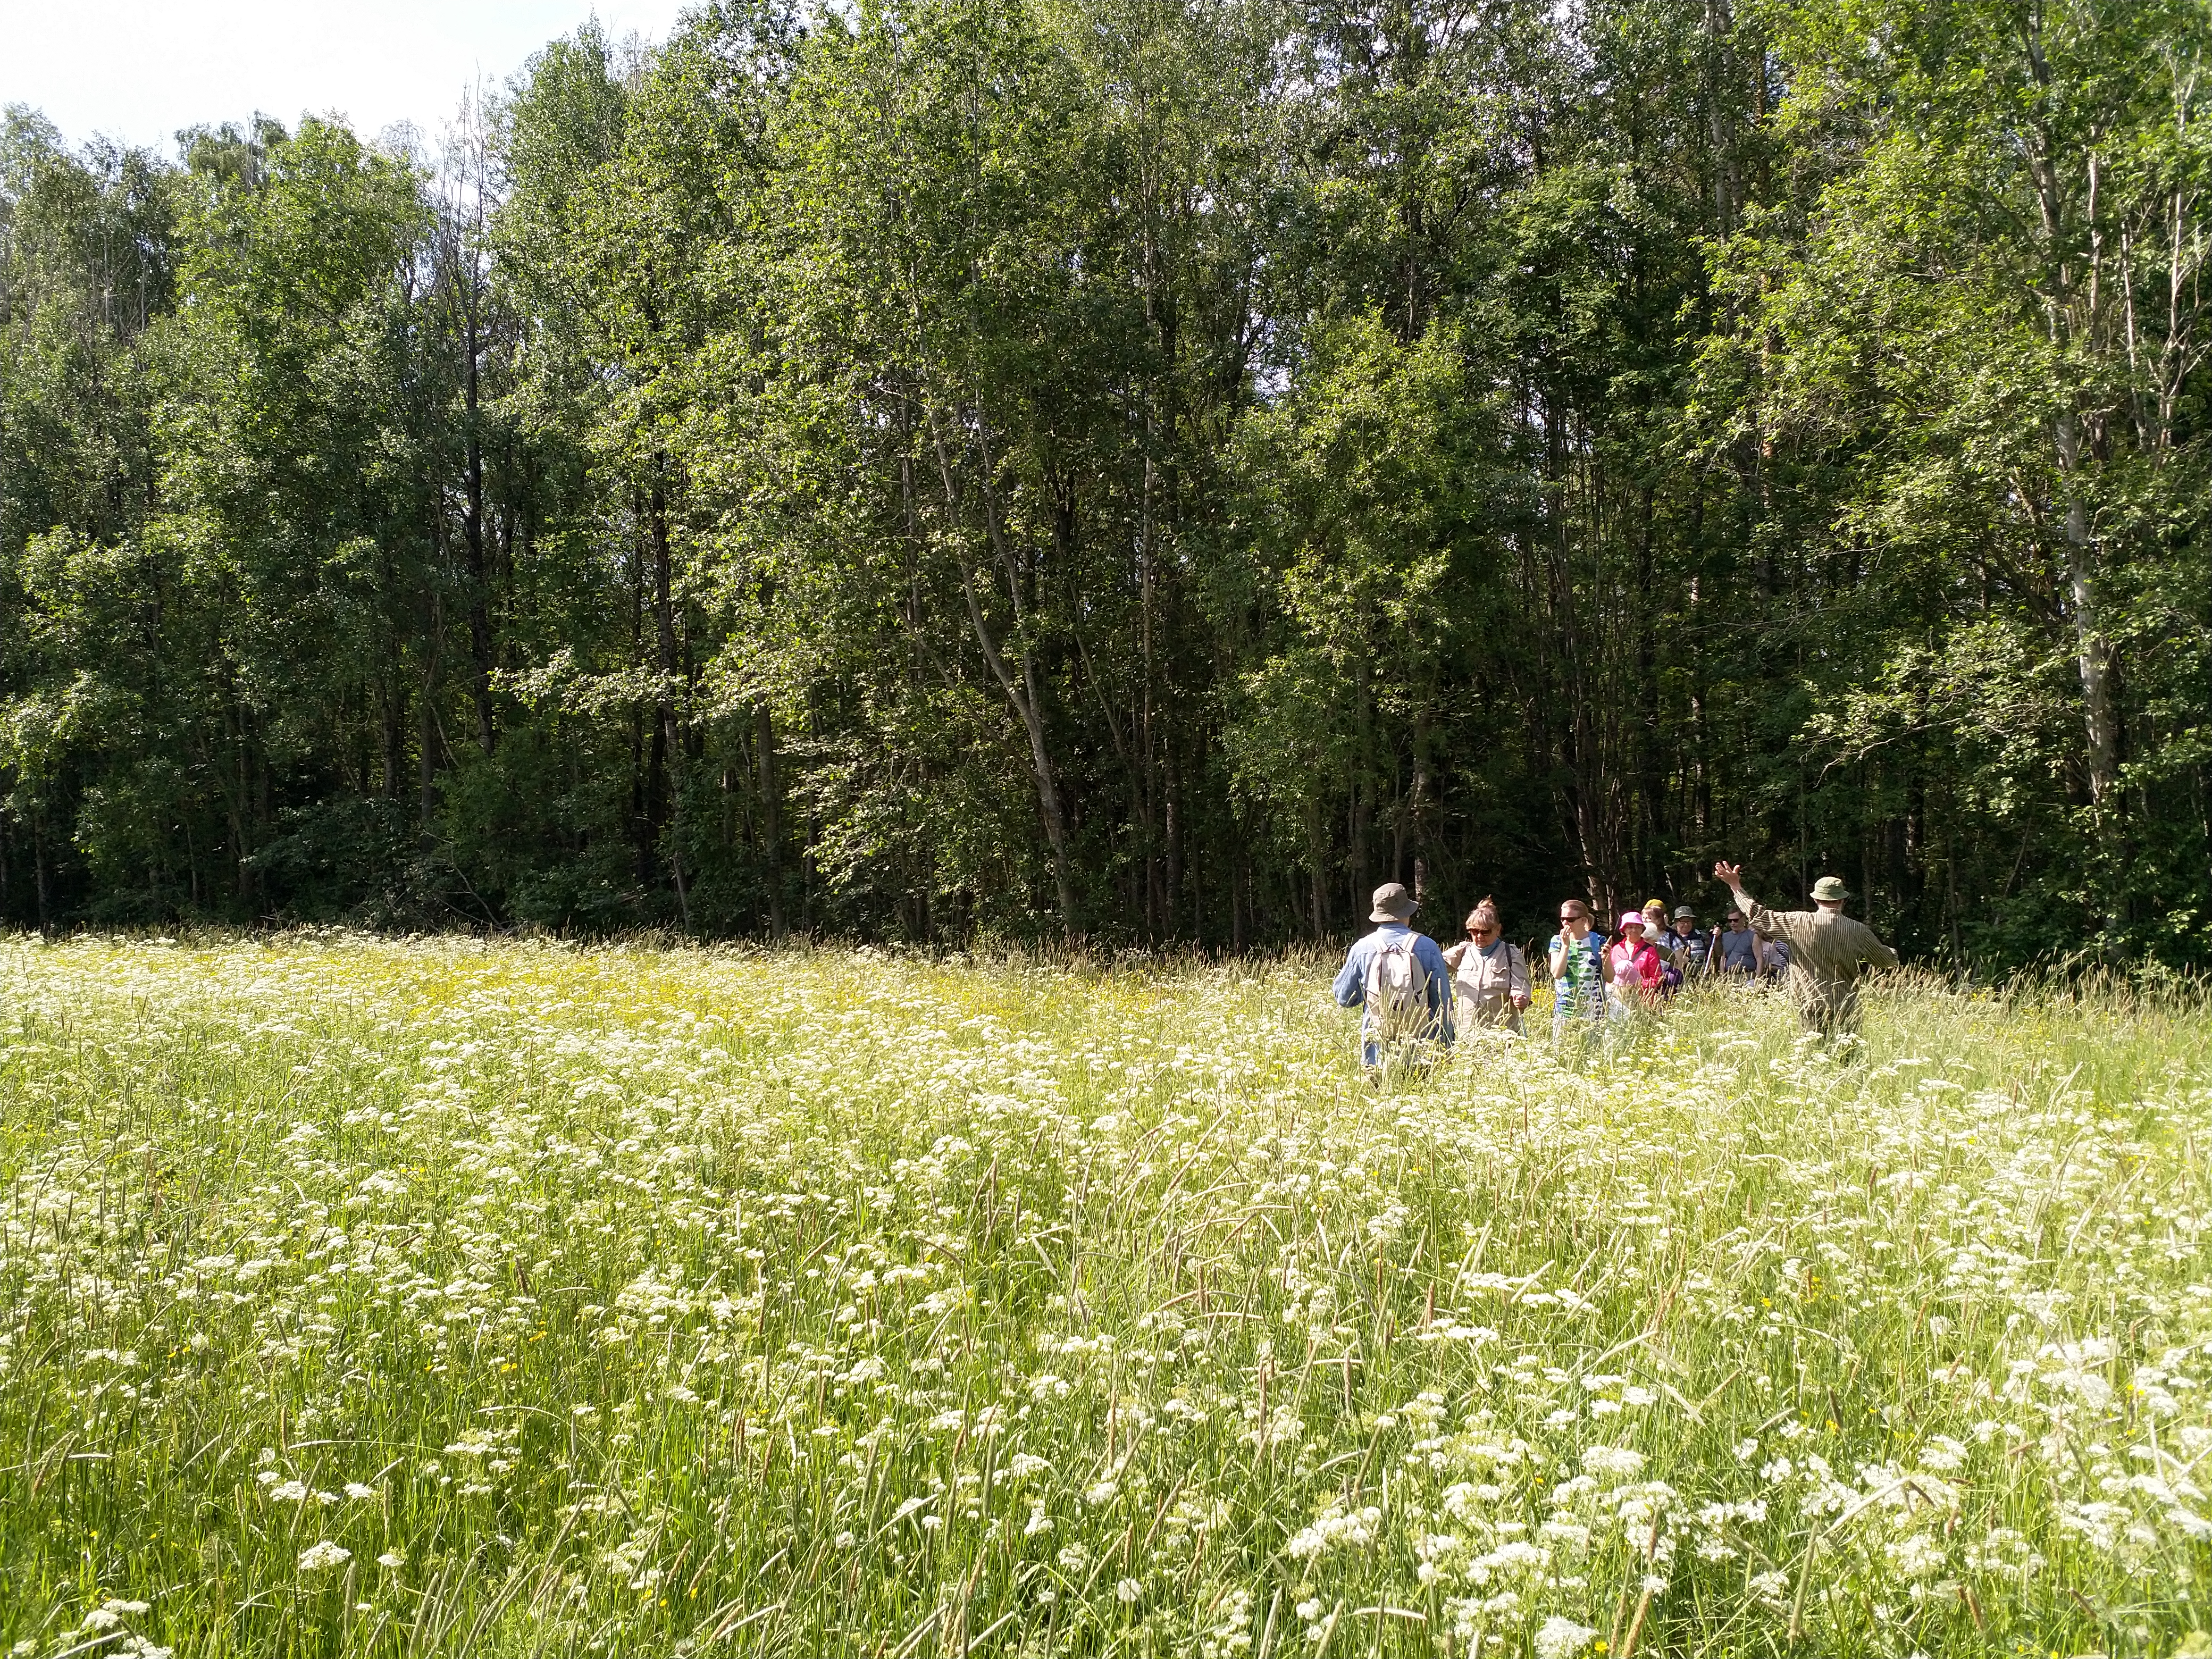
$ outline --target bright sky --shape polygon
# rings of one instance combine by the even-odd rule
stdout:
[[[245,121],[259,111],[294,125],[302,112],[343,112],[363,136],[373,137],[391,124],[412,122],[433,143],[477,76],[500,83],[550,39],[572,32],[593,14],[616,40],[634,30],[660,40],[676,22],[681,0],[0,0],[0,105],[26,104],[46,115],[73,145],[100,134],[173,154],[173,133],[191,125]]]

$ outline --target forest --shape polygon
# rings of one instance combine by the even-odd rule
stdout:
[[[211,121],[155,155],[8,111],[0,140],[0,922],[29,927],[339,923],[373,927],[1254,949],[1362,928],[1374,884],[1419,881],[1432,931],[1490,892],[1521,934],[1563,895],[1712,904],[1711,860],[1741,857],[1759,896],[1791,905],[1825,872],[1914,960],[1966,968],[2089,958],[2163,970],[2212,962],[2212,592],[2207,426],[2212,10],[2172,0],[716,0],[653,47],[584,27],[423,132],[358,133],[337,117]]]

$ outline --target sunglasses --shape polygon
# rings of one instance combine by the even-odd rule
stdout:
[[[1492,927],[1478,925],[1468,928],[1468,933],[1474,936],[1480,937],[1495,933],[1498,930]]]

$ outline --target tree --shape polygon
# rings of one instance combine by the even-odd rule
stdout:
[[[1439,908],[1494,892],[1513,926],[1558,896],[1697,898],[1716,856],[1748,859],[1762,887],[1845,874],[1879,925],[1917,951],[1995,964],[2078,949],[2197,961],[2212,886],[2203,418],[2201,8],[2092,0],[1590,0],[1580,6],[1255,0],[882,0],[849,9],[718,0],[654,48],[581,29],[443,131],[368,146],[333,122],[198,131],[176,161],[66,145],[33,116],[11,114],[0,162],[0,915],[39,921],[187,914],[404,923],[1244,945],[1340,930],[1378,879],[1413,879]]]
[[[2178,556],[2192,565],[2205,465],[2191,389],[2203,359],[2205,131],[2197,87],[2211,39],[2201,11],[2183,7],[1994,3],[1942,9],[1884,4],[1793,14],[1784,45],[1800,68],[1784,128],[1834,168],[1803,215],[1748,231],[1735,257],[1741,291],[1756,295],[1760,397],[1772,429],[1808,447],[1848,455],[1833,544],[1884,573],[1883,591],[1930,620],[1887,693],[1823,726],[1844,752],[1868,755],[1920,733],[2039,730],[2082,817],[2058,833],[2093,850],[2045,899],[2085,905],[2125,936],[2131,908],[2208,900],[2203,872],[2142,866],[2132,820],[2154,820],[2203,788],[2179,738],[2202,721],[2198,653],[2173,643],[2202,628],[2203,603],[2167,580]],[[2045,723],[2052,688],[2033,665],[2051,651],[2072,659],[2078,731],[2070,743]],[[1936,763],[1953,775],[1977,771],[1955,748]],[[2010,789],[2042,793],[2040,781],[2012,770]],[[1869,644],[1895,638],[1900,618],[1883,617]],[[1846,659],[1845,678],[1873,678],[1864,659]],[[1996,668],[1992,646],[2020,668]]]

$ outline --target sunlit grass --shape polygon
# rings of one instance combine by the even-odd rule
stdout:
[[[1,943],[0,1644],[21,1652],[1008,1654],[2172,1652],[2209,1614],[2211,1284],[2203,1140],[2212,1117],[2212,1019],[2185,1000],[1966,995],[1916,984],[1871,998],[1863,1049],[1841,1060],[1799,1045],[1782,1008],[1759,996],[1695,1000],[1567,1070],[1543,1043],[1470,1045],[1445,1069],[1370,1089],[1316,962],[1081,972],[1047,964],[324,938],[255,943]]]

